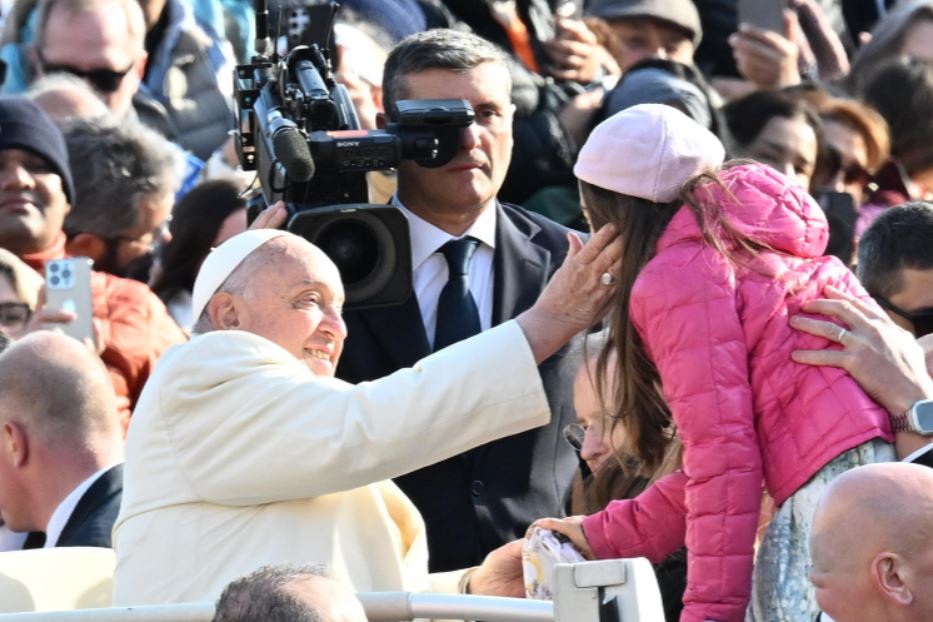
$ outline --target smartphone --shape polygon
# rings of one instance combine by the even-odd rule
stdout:
[[[738,17],[740,23],[745,23],[758,28],[784,34],[784,20],[783,11],[785,7],[784,0],[738,0]]]
[[[903,460],[903,461],[917,464],[933,468],[933,442],[917,450]]]
[[[826,251],[826,255],[833,255],[840,258],[847,265],[851,265],[855,248],[854,240],[855,236],[855,228],[858,215],[852,195],[848,193],[829,191],[818,191],[814,193],[814,197],[825,213],[829,226],[829,240]]]
[[[564,0],[558,4],[554,11],[555,17],[567,19],[582,19],[583,15],[583,0]]]
[[[92,262],[88,257],[73,257],[69,258],[49,261],[45,265],[46,307],[75,313],[76,317],[72,322],[61,326],[64,333],[81,341],[87,339],[94,340],[92,314],[91,276]]]

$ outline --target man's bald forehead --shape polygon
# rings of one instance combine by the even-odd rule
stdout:
[[[284,258],[289,257],[299,261],[310,262],[315,268],[336,269],[331,259],[319,248],[300,236],[292,234],[287,234],[272,239],[264,243],[248,255],[232,272],[231,277],[240,273],[255,276],[254,272],[273,267]]]
[[[933,469],[909,463],[894,462],[862,466],[846,472],[834,479],[823,494],[816,511],[811,538],[814,553],[829,552],[851,555],[866,547],[883,546],[890,550],[908,552],[932,541],[933,533]]]
[[[60,333],[52,331],[39,331],[27,335],[17,341],[0,356],[0,371],[12,365],[19,368],[25,365],[33,365],[37,363],[45,363],[51,360],[62,361],[77,366],[90,365],[92,369],[97,368],[106,373],[100,359],[92,354],[87,346],[72,338]]]

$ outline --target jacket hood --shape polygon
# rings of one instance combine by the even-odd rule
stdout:
[[[718,205],[723,218],[736,232],[777,251],[805,258],[819,257],[824,254],[828,240],[828,224],[823,211],[807,192],[770,167],[757,163],[749,163],[722,170],[718,174],[728,191],[714,183],[702,185],[694,191],[694,196],[715,221],[715,210]],[[683,240],[702,238],[702,232],[691,210],[686,207],[678,211],[665,230],[658,244],[658,251]],[[729,235],[716,226],[716,232],[728,241]]]

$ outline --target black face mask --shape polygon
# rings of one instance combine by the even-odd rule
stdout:
[[[150,252],[135,259],[126,264],[120,271],[119,276],[139,281],[148,284],[154,263],[154,253]]]
[[[926,308],[913,312],[909,312],[891,303],[881,296],[875,298],[881,307],[902,317],[912,324],[914,336],[917,338],[933,333],[933,308]]]
[[[148,284],[151,271],[154,264],[154,253],[150,252],[140,256],[121,266],[117,266],[117,255],[121,239],[108,239],[104,256],[94,263],[94,270],[105,272],[118,276],[135,280]]]

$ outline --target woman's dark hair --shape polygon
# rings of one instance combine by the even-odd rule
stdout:
[[[879,112],[889,125],[891,143],[891,155],[902,163],[909,176],[933,166],[933,63],[916,58],[898,57],[880,65],[864,82],[861,95],[865,102]]]
[[[735,254],[736,250],[755,255],[767,246],[748,237],[729,224],[722,215],[722,206],[708,197],[711,184],[723,188],[727,197],[731,195],[718,173],[704,173],[686,181],[678,198],[669,203],[659,203],[610,191],[581,181],[580,189],[593,231],[611,222],[617,229],[623,246],[616,296],[609,303],[609,337],[597,360],[596,377],[597,395],[611,397],[611,402],[604,405],[616,425],[621,421],[629,437],[628,446],[643,461],[647,472],[657,468],[664,458],[673,433],[671,412],[661,391],[661,378],[630,318],[631,293],[638,275],[655,253],[657,242],[677,211],[683,206],[691,210],[700,227],[704,241],[733,265],[740,263]],[[720,172],[749,161],[738,160],[722,165]],[[615,383],[607,386],[607,374],[615,364]]]
[[[753,142],[771,118],[778,117],[791,119],[802,116],[812,128],[818,139],[822,136],[822,123],[817,113],[811,105],[802,99],[779,91],[756,91],[724,105],[723,111],[731,137],[738,145],[745,147]]]
[[[246,207],[246,201],[241,197],[239,186],[234,182],[227,180],[212,180],[200,184],[187,193],[174,207],[170,229],[172,240],[162,249],[160,274],[152,286],[153,291],[164,301],[168,301],[180,292],[192,290],[196,276],[201,264],[212,248],[217,234],[225,219],[236,211]]]

